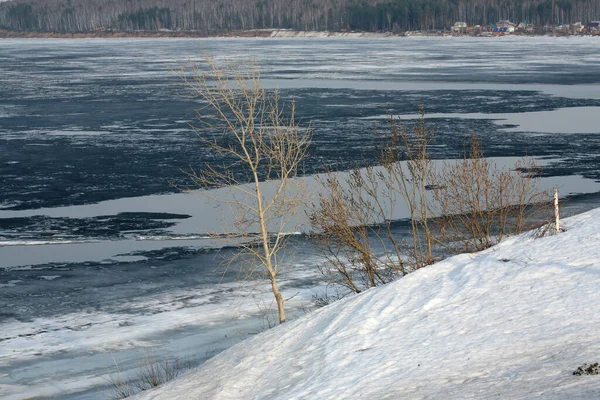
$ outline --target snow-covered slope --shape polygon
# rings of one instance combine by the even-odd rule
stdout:
[[[335,303],[288,324],[268,331],[233,347],[210,360],[198,369],[156,390],[140,395],[145,399],[427,399],[499,398],[600,399],[600,376],[575,376],[571,373],[581,364],[600,361],[600,208],[565,221],[567,231],[559,235],[538,239],[528,235],[512,238],[493,248],[475,255],[460,255],[418,271],[396,282]]]

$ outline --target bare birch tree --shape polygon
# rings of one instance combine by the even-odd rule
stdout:
[[[227,236],[239,246],[241,251],[236,257],[242,260],[249,275],[257,271],[265,272],[270,282],[272,292],[277,305],[280,324],[286,321],[283,299],[277,280],[281,267],[278,262],[278,253],[283,249],[289,230],[294,228],[294,219],[305,199],[306,193],[297,175],[310,144],[311,134],[310,129],[302,129],[294,119],[295,109],[294,103],[284,107],[277,92],[268,92],[262,87],[258,68],[253,64],[245,68],[228,63],[220,65],[208,57],[209,73],[195,70],[192,78],[183,78],[206,107],[198,112],[196,130],[201,143],[230,161],[221,166],[207,164],[199,171],[192,169],[186,172],[195,184],[201,188],[229,187],[236,194],[231,198],[219,198],[220,203],[229,205],[232,212],[236,231]]]

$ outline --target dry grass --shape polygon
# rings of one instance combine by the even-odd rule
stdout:
[[[113,371],[109,370],[107,380],[109,384],[109,391],[104,393],[107,398],[114,400],[127,398],[143,391],[158,387],[169,381],[174,379],[189,370],[195,367],[195,363],[188,358],[180,359],[176,357],[172,358],[158,358],[150,354],[139,364],[139,369],[135,375],[128,378],[124,378],[117,361],[113,358],[115,366]]]

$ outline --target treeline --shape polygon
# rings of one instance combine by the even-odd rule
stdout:
[[[13,0],[0,3],[0,28],[21,31],[70,32],[89,32],[99,30],[144,31],[170,30],[197,31],[209,34],[252,29],[283,29],[329,31],[353,30],[402,32],[412,30],[439,30],[452,25],[457,21],[466,21],[469,25],[482,24],[492,24],[502,19],[509,19],[514,22],[526,21],[537,25],[581,22],[586,23],[600,18],[600,0],[216,0]]]

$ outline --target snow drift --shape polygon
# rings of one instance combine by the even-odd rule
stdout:
[[[566,233],[537,239],[530,233],[508,239],[499,245],[478,254],[457,256],[418,271],[398,281],[322,308],[300,319],[268,331],[233,347],[210,360],[198,369],[158,389],[139,395],[144,399],[388,399],[529,398],[598,398],[600,394],[600,376],[574,376],[573,371],[582,364],[600,361],[600,342],[598,294],[600,290],[600,208],[565,221]]]

